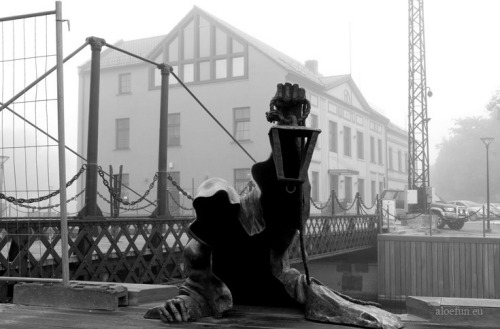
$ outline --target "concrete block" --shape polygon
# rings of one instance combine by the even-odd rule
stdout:
[[[148,284],[128,283],[120,283],[120,285],[126,288],[128,292],[128,305],[133,306],[154,302],[160,302],[165,301],[178,295],[178,287],[171,285]],[[88,281],[71,281],[71,283],[80,283],[90,285],[117,285],[117,283],[108,282]]]
[[[448,325],[459,324],[466,327],[489,327],[494,323],[500,323],[500,301],[492,299],[457,298],[439,297],[425,297],[415,296],[406,298],[407,313],[424,318],[433,323],[445,323]]]
[[[34,306],[42,306],[60,308],[98,310],[116,310],[119,305],[128,305],[128,293],[125,287],[118,285],[89,285],[81,283],[72,283],[66,287],[59,283],[17,283],[14,287],[13,303],[18,304]]]

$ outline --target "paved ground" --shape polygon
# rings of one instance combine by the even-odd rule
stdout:
[[[157,304],[148,304],[132,307],[124,307],[116,311],[95,311],[63,310],[50,308],[21,306],[12,304],[0,304],[0,328],[5,329],[58,328],[94,328],[105,329],[170,328],[237,328],[242,329],[246,328],[261,329],[287,328],[322,329],[351,329],[356,327],[316,323],[305,320],[302,313],[298,310],[241,306],[237,306],[225,317],[221,319],[205,318],[199,321],[186,324],[165,324],[158,320],[143,319],[143,315],[148,308]],[[470,328],[467,326],[461,326],[457,324],[440,324],[426,322],[419,318],[404,316],[405,329],[445,328]],[[481,328],[499,328],[496,324],[491,326]]]

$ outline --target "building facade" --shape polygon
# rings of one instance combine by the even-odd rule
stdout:
[[[396,157],[407,158],[406,152],[407,134],[370,106],[357,87],[350,75],[324,77],[319,74],[317,61],[298,62],[195,6],[168,35],[137,40],[118,42],[115,46],[158,63],[167,63],[191,91],[248,152],[257,161],[266,160],[270,155],[268,132],[271,124],[266,121],[265,115],[278,83],[296,83],[305,89],[312,106],[306,126],[322,129],[308,174],[312,185],[312,199],[319,205],[327,201],[333,189],[340,200],[349,202],[358,191],[367,205],[386,187],[400,187],[404,171],[388,167]],[[105,171],[112,165],[114,172],[123,164],[123,182],[139,194],[147,191],[158,168],[158,151],[160,107],[160,70],[151,64],[111,49],[104,49],[101,55],[98,162]],[[168,168],[170,174],[187,193],[194,194],[199,183],[210,177],[222,177],[241,191],[251,178],[250,169],[254,163],[171,75],[169,79]],[[90,62],[80,67],[78,152],[85,155],[88,129]],[[171,186],[171,212],[184,213],[183,208],[191,208],[191,202]],[[124,195],[132,201],[139,196],[126,191]],[[104,212],[109,206],[101,199],[98,204]],[[151,208],[135,212],[145,215]],[[104,186],[100,184],[99,193],[106,193]],[[152,191],[150,199],[154,200],[156,191]]]

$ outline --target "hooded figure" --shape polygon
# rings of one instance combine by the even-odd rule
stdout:
[[[355,325],[372,328],[401,328],[402,324],[397,317],[376,307],[374,303],[359,301],[331,290],[312,278],[308,285],[304,275],[288,266],[287,250],[298,231],[309,217],[310,184],[308,180],[291,188],[278,180],[274,160],[272,155],[265,161],[252,165],[252,176],[257,186],[243,198],[223,179],[213,178],[201,183],[193,203],[197,219],[188,227],[192,238],[184,250],[185,264],[188,275],[177,296],[146,312],[145,318],[160,318],[166,322],[195,320],[205,316],[219,317],[232,308],[233,303],[265,306],[298,307],[304,309],[307,319],[324,322]],[[286,121],[293,125],[303,124],[307,111],[296,107],[308,102],[305,98],[305,92],[296,85],[278,85],[278,91],[271,104],[272,110],[268,114],[268,119]],[[281,143],[286,175],[291,177],[299,171],[301,161],[300,141],[291,137]]]

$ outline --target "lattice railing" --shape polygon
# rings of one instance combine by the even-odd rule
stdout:
[[[310,259],[317,258],[322,256],[331,255],[344,251],[372,247],[376,247],[377,235],[379,232],[378,224],[379,218],[375,215],[346,215],[344,216],[312,216],[306,222],[304,230],[305,249]],[[289,250],[289,256],[292,261],[296,261],[301,257],[298,238],[296,237]]]
[[[188,242],[187,227],[193,218],[179,218],[170,220],[143,218],[125,219],[81,220],[73,219],[68,221],[69,237],[70,280],[79,280],[140,283],[158,283],[184,278],[183,250]],[[60,278],[62,269],[61,256],[60,221],[52,219],[22,220],[0,220],[0,276],[48,278]]]
[[[141,283],[160,283],[184,278],[186,274],[184,269],[183,250],[188,242],[187,227],[193,218],[187,217],[169,220],[144,218],[89,220],[68,220],[69,240],[70,280],[78,280]],[[61,258],[60,221],[53,219],[44,219],[4,220],[0,221],[0,276],[47,278],[60,278],[62,269]],[[305,233],[305,247],[310,259],[345,251],[376,246],[376,239],[378,232],[378,218],[374,215],[347,215],[345,216],[313,216],[306,222]],[[290,247],[290,259],[295,260],[300,259],[298,239]]]

